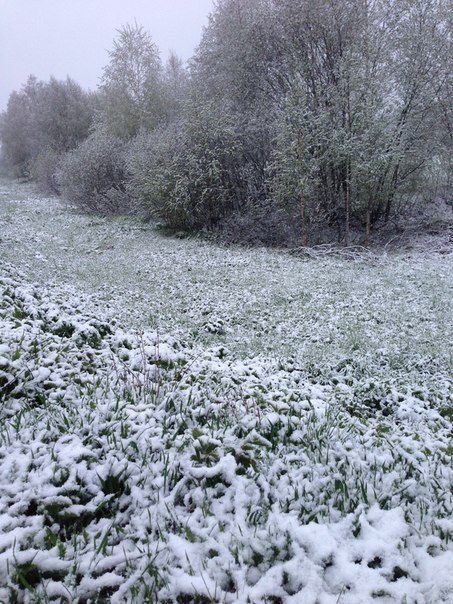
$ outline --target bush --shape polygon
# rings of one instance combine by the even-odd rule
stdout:
[[[211,106],[190,107],[184,120],[150,134],[137,137],[128,156],[128,168],[131,174],[130,187],[145,215],[161,220],[170,228],[187,230],[210,229],[217,226],[241,206],[242,183],[240,142],[227,114]]]
[[[10,176],[11,171],[9,167],[5,156],[0,147],[0,177],[5,177]]]
[[[186,228],[190,221],[190,216],[187,211],[181,179],[179,167],[181,151],[181,134],[177,125],[156,130],[152,133],[142,134],[135,138],[131,145],[127,160],[127,164],[130,175],[129,190],[135,201],[136,206],[145,219],[155,218],[164,222],[166,226],[173,228]]]
[[[31,164],[30,171],[30,175],[36,182],[40,191],[46,194],[59,194],[59,188],[56,181],[56,174],[59,163],[63,155],[49,147],[45,147],[38,155]]]
[[[271,201],[251,203],[241,211],[235,213],[222,224],[221,233],[222,240],[227,243],[250,245],[290,246],[297,245],[300,241],[299,224],[291,214]]]
[[[121,140],[96,132],[74,150],[65,155],[59,167],[56,179],[61,192],[62,196],[86,210],[106,214],[115,214],[127,212],[131,209],[130,198],[126,190],[127,172],[125,160],[126,144]]]

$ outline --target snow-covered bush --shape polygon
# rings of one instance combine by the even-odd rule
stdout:
[[[241,152],[239,138],[228,115],[212,104],[190,107],[184,120],[170,127],[137,138],[128,157],[128,168],[131,174],[130,182],[131,190],[145,214],[163,220],[167,226],[177,229],[190,229],[211,228],[217,225],[241,205],[241,169],[240,164]]]
[[[57,175],[57,182],[62,194],[65,198],[86,210],[109,214],[121,213],[130,210],[129,196],[126,190],[127,172],[125,160],[126,144],[120,140],[100,133],[95,133],[75,149],[64,157],[60,165]]]
[[[39,190],[45,193],[58,194],[59,190],[56,180],[56,172],[60,161],[62,157],[61,153],[49,147],[45,147],[38,155],[31,164],[30,170],[30,174],[35,182],[37,183]]]

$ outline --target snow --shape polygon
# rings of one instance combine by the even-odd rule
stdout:
[[[17,199],[19,190],[4,188],[0,202],[0,214],[10,217],[0,225],[0,602],[21,601],[197,602],[363,604],[367,602],[420,604],[453,602],[453,509],[451,340],[452,256],[381,257],[372,263],[326,258],[299,261],[278,252],[218,248],[200,241],[165,239],[127,219],[112,220],[82,216],[50,199]],[[101,236],[114,240],[117,253],[83,254]],[[22,254],[10,250],[12,234]]]

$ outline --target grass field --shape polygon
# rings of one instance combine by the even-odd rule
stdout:
[[[452,332],[453,266],[451,248],[435,246],[389,253],[296,257],[282,251],[220,247],[202,240],[169,238],[131,218],[110,219],[83,215],[53,199],[38,198],[29,187],[3,181],[0,192],[0,602],[106,602],[344,604],[453,602],[453,469]]]

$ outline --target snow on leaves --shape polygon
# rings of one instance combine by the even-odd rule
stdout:
[[[41,597],[49,601],[98,602],[332,602],[356,603],[368,601],[448,602],[452,595],[452,513],[451,416],[446,412],[451,391],[446,380],[437,382],[437,391],[410,388],[398,370],[373,380],[347,363],[324,370],[316,382],[312,372],[290,360],[236,359],[224,347],[202,348],[153,331],[136,335],[80,309],[76,293],[57,304],[46,289],[37,290],[5,265],[1,279],[0,326],[0,600],[32,602]]]

